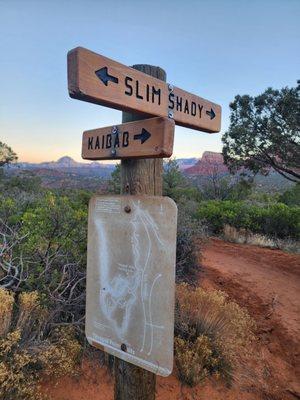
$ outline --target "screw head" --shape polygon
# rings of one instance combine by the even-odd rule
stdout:
[[[126,213],[130,213],[131,211],[131,207],[128,205],[127,204],[124,208],[124,210]]]
[[[168,117],[173,119],[174,117],[173,111],[169,111],[168,113]]]
[[[127,351],[127,347],[125,343],[122,343],[121,346],[121,350],[125,352]]]

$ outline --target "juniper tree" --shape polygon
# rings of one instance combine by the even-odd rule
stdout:
[[[254,173],[268,174],[272,168],[289,181],[300,182],[300,104],[299,100],[300,88],[300,80],[295,87],[290,88],[286,87],[279,90],[268,88],[263,94],[253,97],[246,95],[237,95],[230,105],[231,112],[229,129],[222,138],[224,159],[231,172],[235,172],[244,168]]]
[[[4,143],[0,141],[0,167],[2,167],[8,164],[17,160],[17,156],[15,152],[9,146]]]

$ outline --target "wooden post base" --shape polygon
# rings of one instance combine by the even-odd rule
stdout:
[[[159,158],[157,159],[140,159],[136,160],[130,159],[122,160],[121,165],[121,190],[122,194],[137,195],[162,195],[162,182],[163,160]],[[139,367],[119,359],[115,358],[115,377],[114,400],[155,400],[155,395],[156,375]],[[147,65],[135,65],[134,68],[166,82],[166,72],[160,68]],[[138,115],[123,112],[123,123],[143,119]]]

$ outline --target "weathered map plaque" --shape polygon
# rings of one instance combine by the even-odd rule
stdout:
[[[151,116],[173,116],[176,124],[201,131],[212,132],[219,132],[221,124],[221,107],[214,103],[170,85],[165,82],[88,50],[84,48],[78,47],[68,52],[68,86],[70,97],[130,112],[136,112]]]
[[[85,131],[83,134],[82,149],[82,158],[94,160],[109,159],[160,157],[170,157],[173,151],[174,129],[174,121],[170,119],[161,117],[157,117],[149,119],[136,121],[114,126]]]
[[[173,349],[176,237],[177,207],[171,198],[155,196],[96,196],[91,199],[89,207],[86,318],[86,335],[89,343],[115,356],[159,375],[166,376],[171,373],[173,366]]]

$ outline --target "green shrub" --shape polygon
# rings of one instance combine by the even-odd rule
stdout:
[[[179,207],[177,231],[176,261],[176,282],[186,282],[190,284],[194,284],[197,283],[197,277],[199,273],[200,267],[201,255],[200,250],[206,234],[205,230],[205,226],[198,221],[192,218],[184,207]]]
[[[41,179],[37,176],[32,175],[30,172],[26,171],[21,171],[23,172],[18,175],[12,176],[13,177],[6,178],[5,183],[6,190],[9,190],[10,192],[15,191],[21,191],[29,193],[35,193],[39,191],[43,190],[41,186]]]
[[[202,197],[200,192],[196,187],[192,186],[189,186],[185,187],[180,187],[170,188],[167,192],[166,190],[167,196],[171,197],[177,204],[179,202],[194,201],[198,202],[202,200]]]
[[[285,238],[289,237],[298,239],[300,235],[300,207],[290,207],[281,203],[270,204],[266,206],[251,205],[245,202],[219,201],[214,200],[201,203],[196,213],[198,219],[207,221],[213,233],[221,233],[225,225],[229,225],[234,227],[247,229],[255,233],[260,233],[280,238]]]
[[[265,208],[259,208],[256,210],[256,214],[253,219],[255,223],[255,227],[259,225],[259,229],[256,230],[249,228],[255,232],[262,232],[263,234],[277,236],[275,237],[283,238],[290,237],[298,239],[300,236],[300,207],[290,207],[282,203],[278,203]]]
[[[176,203],[190,201],[194,201],[199,202],[202,198],[200,190],[181,172],[178,162],[174,159],[170,159],[164,164],[163,181],[163,193],[164,195],[172,198]]]
[[[22,233],[27,236],[23,248],[28,252],[33,252],[38,254],[40,258],[45,258],[58,249],[70,253],[75,257],[85,256],[87,220],[87,208],[80,207],[73,203],[68,197],[57,196],[49,191],[46,196],[33,207],[28,209],[22,216]]]
[[[282,194],[279,197],[278,201],[285,204],[289,206],[300,206],[300,183],[295,184],[292,188],[287,190]]]
[[[83,331],[84,327],[85,289],[87,218],[87,202],[89,194],[82,191],[77,192],[72,190],[69,197],[56,194],[50,191],[46,191],[42,194],[17,193],[15,197],[9,191],[3,194],[0,204],[0,246],[1,250],[0,259],[0,284],[14,291],[38,291],[44,304],[51,310],[51,323],[75,323],[77,328]]]

